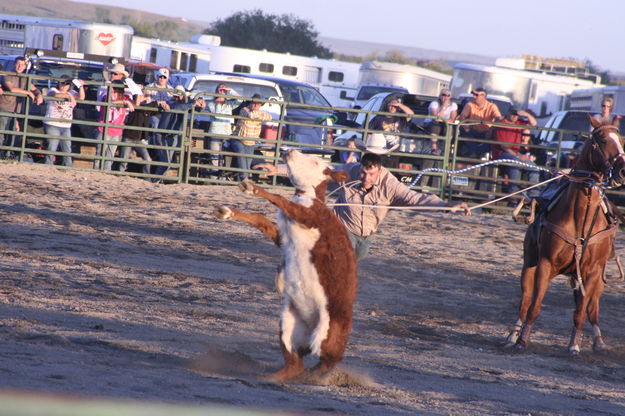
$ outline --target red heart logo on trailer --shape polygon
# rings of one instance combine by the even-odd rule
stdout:
[[[97,39],[98,40],[105,46],[106,46],[115,40],[115,37],[110,33],[102,33],[102,32],[98,34]]]

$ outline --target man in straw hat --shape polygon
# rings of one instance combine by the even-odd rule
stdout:
[[[416,192],[411,190],[397,179],[392,173],[381,165],[381,156],[390,152],[385,136],[380,133],[370,134],[366,143],[365,152],[360,163],[348,163],[341,168],[348,173],[350,180],[342,187],[336,202],[343,205],[335,206],[334,211],[345,226],[357,256],[357,260],[363,259],[368,252],[373,236],[388,212],[388,206],[414,206],[451,207],[451,212],[464,211],[465,215],[470,215],[469,206],[464,202],[453,204],[448,204],[435,195]],[[264,169],[268,175],[286,172],[285,165],[275,166],[268,163],[256,164],[255,169]],[[369,207],[371,205],[380,206],[375,208]]]

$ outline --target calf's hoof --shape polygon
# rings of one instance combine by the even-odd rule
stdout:
[[[254,190],[255,186],[252,181],[251,181],[247,179],[244,180],[238,184],[239,189],[244,193],[249,195],[253,195],[257,192]]]
[[[230,219],[233,215],[233,213],[228,207],[224,206],[219,206],[214,209],[213,214],[218,218],[224,220]]]

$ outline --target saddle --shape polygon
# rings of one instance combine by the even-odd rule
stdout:
[[[579,263],[583,254],[583,245],[579,240],[572,237],[559,227],[547,220],[547,215],[559,201],[568,185],[568,180],[564,177],[551,183],[536,197],[530,199],[526,198],[522,199],[513,211],[513,221],[526,223],[532,228],[533,244],[537,244],[541,229],[545,228],[557,235],[575,248],[577,276],[571,276],[571,286],[577,289],[581,284],[581,278],[579,274]],[[619,210],[604,196],[601,202],[601,210],[606,217],[609,227],[590,236],[584,244],[597,242],[612,235],[616,232],[618,220],[625,225],[625,219]],[[615,251],[613,242],[609,259],[615,261],[620,277],[616,280],[621,281],[625,280],[625,272],[619,257]],[[520,216],[521,209],[528,204],[530,205],[530,212],[528,216]],[[607,284],[608,280],[604,272],[603,279]]]

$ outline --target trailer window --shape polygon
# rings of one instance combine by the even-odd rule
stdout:
[[[274,69],[274,65],[269,63],[260,63],[259,66],[259,71],[265,73],[273,73]]]
[[[188,71],[191,72],[197,72],[197,55],[195,54],[191,54],[190,56],[189,63],[189,67]]]
[[[329,81],[338,82],[343,82],[344,78],[344,74],[342,72],[330,71],[328,75],[328,77]]]
[[[188,54],[183,52],[181,54],[180,60],[180,64],[179,69],[185,71],[187,70],[188,60]]]
[[[173,68],[178,69],[178,51],[172,50],[171,52],[170,67]]]
[[[153,47],[152,49],[151,47],[149,61],[151,63],[156,63],[158,50],[156,50],[158,49]]]
[[[233,72],[242,73],[249,73],[251,72],[251,68],[249,66],[236,64],[233,67]]]
[[[282,73],[284,75],[292,76],[296,76],[297,74],[297,67],[289,66],[283,66]]]
[[[52,50],[62,50],[63,48],[63,35],[61,34],[55,34],[54,36],[53,34],[52,45]]]

